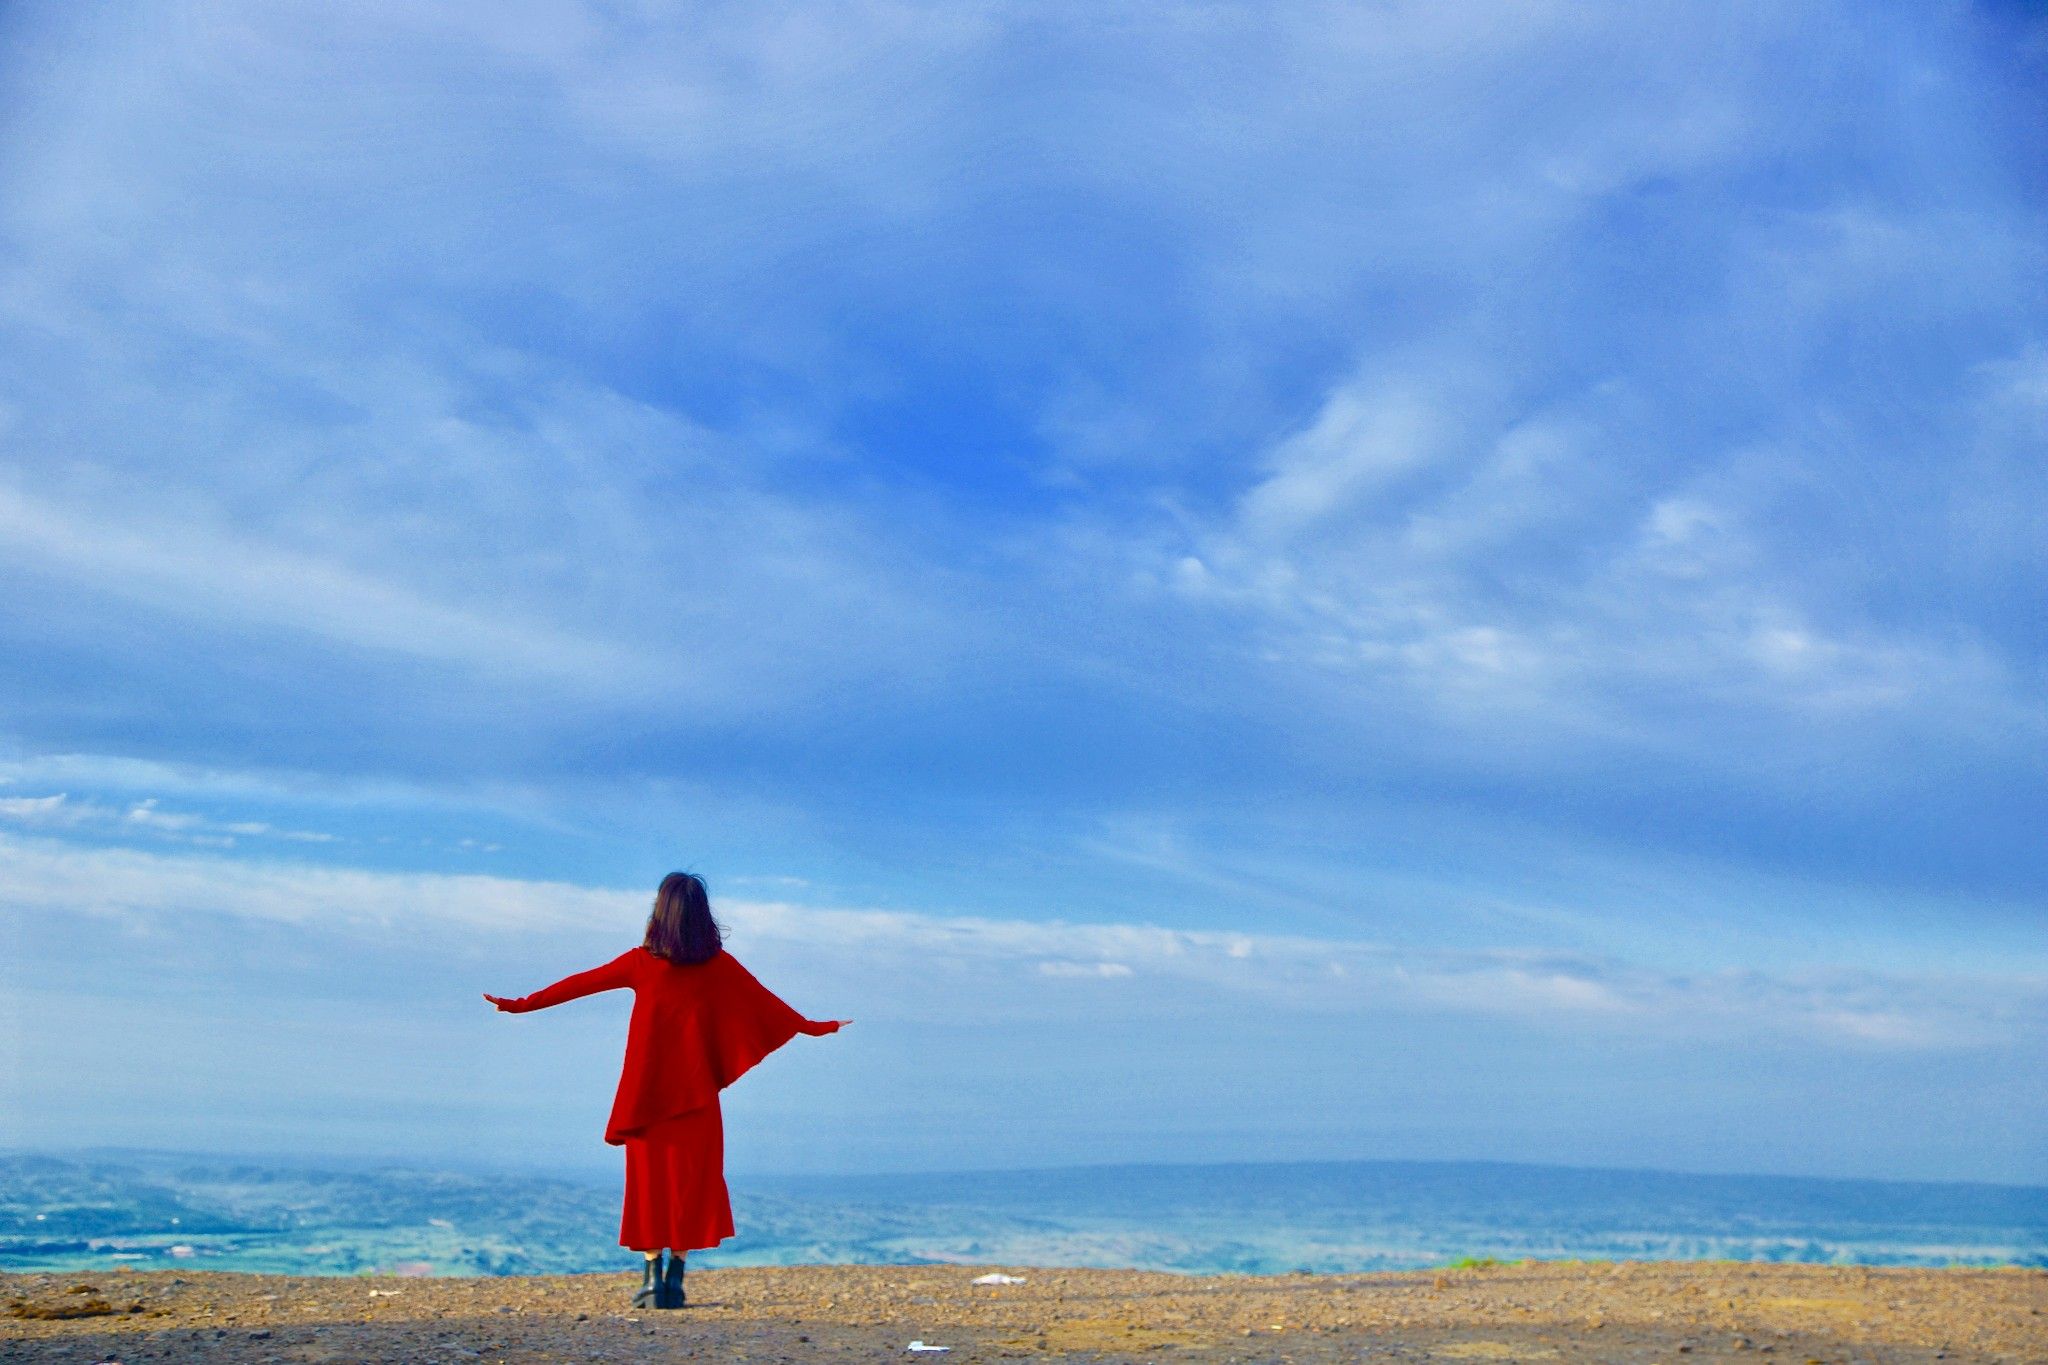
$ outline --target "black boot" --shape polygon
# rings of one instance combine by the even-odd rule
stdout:
[[[686,1306],[684,1283],[686,1264],[684,1255],[671,1253],[660,1281],[660,1291],[655,1307],[667,1309],[678,1309]]]
[[[631,1299],[631,1307],[638,1308],[664,1306],[661,1301],[661,1289],[663,1270],[661,1253],[645,1258],[643,1284]]]

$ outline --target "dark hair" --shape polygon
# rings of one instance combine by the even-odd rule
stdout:
[[[658,889],[643,944],[654,955],[682,964],[700,963],[716,955],[722,948],[722,928],[711,914],[708,891],[702,878],[693,873],[677,872],[666,876]]]

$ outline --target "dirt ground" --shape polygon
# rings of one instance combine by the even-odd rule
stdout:
[[[1544,1262],[1426,1272],[1195,1277],[1146,1272],[979,1266],[832,1266],[690,1270],[684,1310],[630,1311],[639,1273],[522,1278],[328,1278],[170,1272],[0,1276],[0,1359],[87,1365],[168,1361],[413,1363],[647,1361],[789,1362],[893,1359],[955,1365],[996,1360],[1249,1362],[1759,1362],[1891,1365],[1895,1362],[2048,1362],[2048,1271],[2033,1269],[1912,1269],[1728,1263]],[[1026,1278],[1022,1285],[984,1286],[969,1282],[992,1269]],[[951,1348],[943,1354],[909,1352],[912,1340]]]

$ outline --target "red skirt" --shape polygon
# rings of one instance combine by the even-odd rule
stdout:
[[[724,1178],[722,1114],[716,1097],[708,1104],[653,1124],[625,1141],[626,1167],[620,1245],[639,1251],[710,1248],[735,1233],[728,1191]]]

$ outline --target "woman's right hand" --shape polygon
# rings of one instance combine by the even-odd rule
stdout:
[[[517,999],[498,997],[485,993],[483,998],[492,1003],[498,1011],[515,1013],[520,1012]]]

